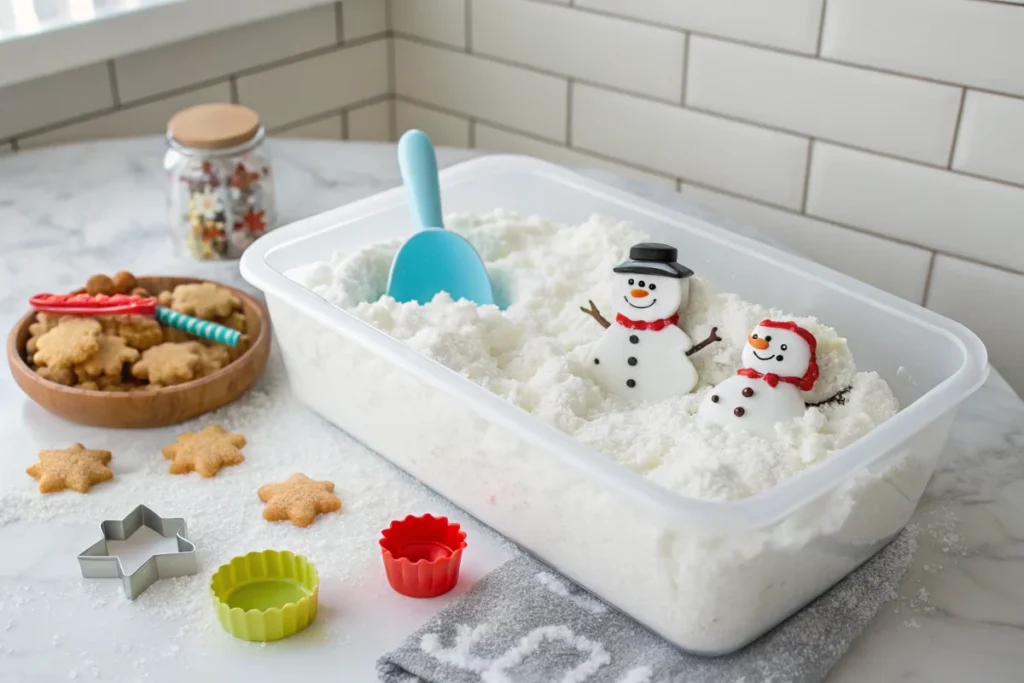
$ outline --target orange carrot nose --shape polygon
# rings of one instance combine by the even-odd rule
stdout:
[[[751,336],[747,339],[749,344],[756,349],[760,350],[764,350],[769,347],[769,343],[763,339]]]
[[[632,297],[639,298],[643,298],[648,296],[649,292],[645,289],[632,289],[630,293]]]

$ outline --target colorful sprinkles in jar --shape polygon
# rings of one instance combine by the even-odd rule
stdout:
[[[175,232],[181,235],[190,253],[197,259],[236,259],[251,243],[274,226],[276,219],[270,161],[262,147],[265,134],[256,112],[240,105],[228,104],[206,104],[188,108],[175,115],[168,124],[167,136],[169,148],[164,160],[168,178],[170,223]]]

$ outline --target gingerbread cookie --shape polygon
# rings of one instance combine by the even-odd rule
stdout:
[[[151,384],[166,386],[183,383],[192,380],[202,371],[202,360],[193,342],[177,343],[166,342],[143,351],[141,359],[132,366],[131,373],[136,378],[148,380]]]
[[[108,334],[123,338],[127,345],[140,352],[164,342],[164,332],[159,322],[152,318],[141,315],[115,315],[102,318],[101,323]]]
[[[227,316],[234,311],[241,309],[241,302],[230,290],[210,282],[203,282],[180,285],[173,290],[171,298],[170,307],[179,312],[205,319],[211,319]]]
[[[229,364],[232,360],[230,351],[228,347],[217,344],[205,346],[197,342],[193,342],[199,347],[198,351],[201,359],[201,371],[202,375],[207,375],[217,371]]]
[[[121,392],[133,390],[137,387],[145,387],[145,385],[137,385],[123,382],[120,375],[116,376],[101,376],[95,379],[80,381],[76,388],[95,391],[116,392]]]
[[[257,492],[259,499],[266,504],[263,514],[265,519],[272,521],[290,520],[295,526],[306,527],[312,523],[317,515],[341,510],[342,502],[333,492],[335,487],[333,482],[312,480],[302,473],[295,473],[283,483],[268,484],[260,487]]]
[[[63,385],[70,386],[75,383],[76,376],[73,370],[69,367],[63,366],[48,367],[47,366],[36,368],[35,372],[43,379]]]
[[[43,450],[38,453],[39,461],[26,470],[29,475],[39,481],[39,489],[43,494],[69,489],[85,493],[95,484],[112,479],[114,475],[107,466],[112,456],[111,451],[86,449],[82,444],[76,443],[64,450]]]
[[[64,317],[58,325],[38,338],[35,345],[37,350],[32,358],[37,365],[53,367],[67,367],[83,362],[99,350],[99,338],[102,327],[99,322],[93,318],[79,317]]]
[[[81,363],[74,365],[75,374],[82,380],[100,377],[115,377],[120,381],[125,363],[132,363],[139,359],[139,351],[128,346],[123,338],[116,336],[100,335],[98,339],[99,345],[97,352]]]
[[[165,458],[172,460],[170,470],[171,474],[183,474],[195,471],[204,477],[214,477],[222,467],[236,465],[244,461],[244,457],[240,450],[247,443],[244,435],[227,432],[221,425],[211,425],[198,432],[187,432],[178,437],[177,442],[164,448],[162,452]]]

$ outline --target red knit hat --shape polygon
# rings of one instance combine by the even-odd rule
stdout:
[[[765,319],[760,322],[758,326],[780,329],[786,329],[798,335],[809,345],[810,357],[807,371],[800,380],[799,388],[805,392],[811,390],[819,376],[819,369],[816,359],[816,348],[817,344],[815,336],[804,328],[791,321],[776,321]]]

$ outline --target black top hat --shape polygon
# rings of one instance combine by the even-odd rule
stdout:
[[[639,243],[630,248],[629,259],[612,269],[617,273],[632,273],[667,276],[681,279],[694,275],[693,271],[676,262],[678,253],[676,248],[660,243]]]

